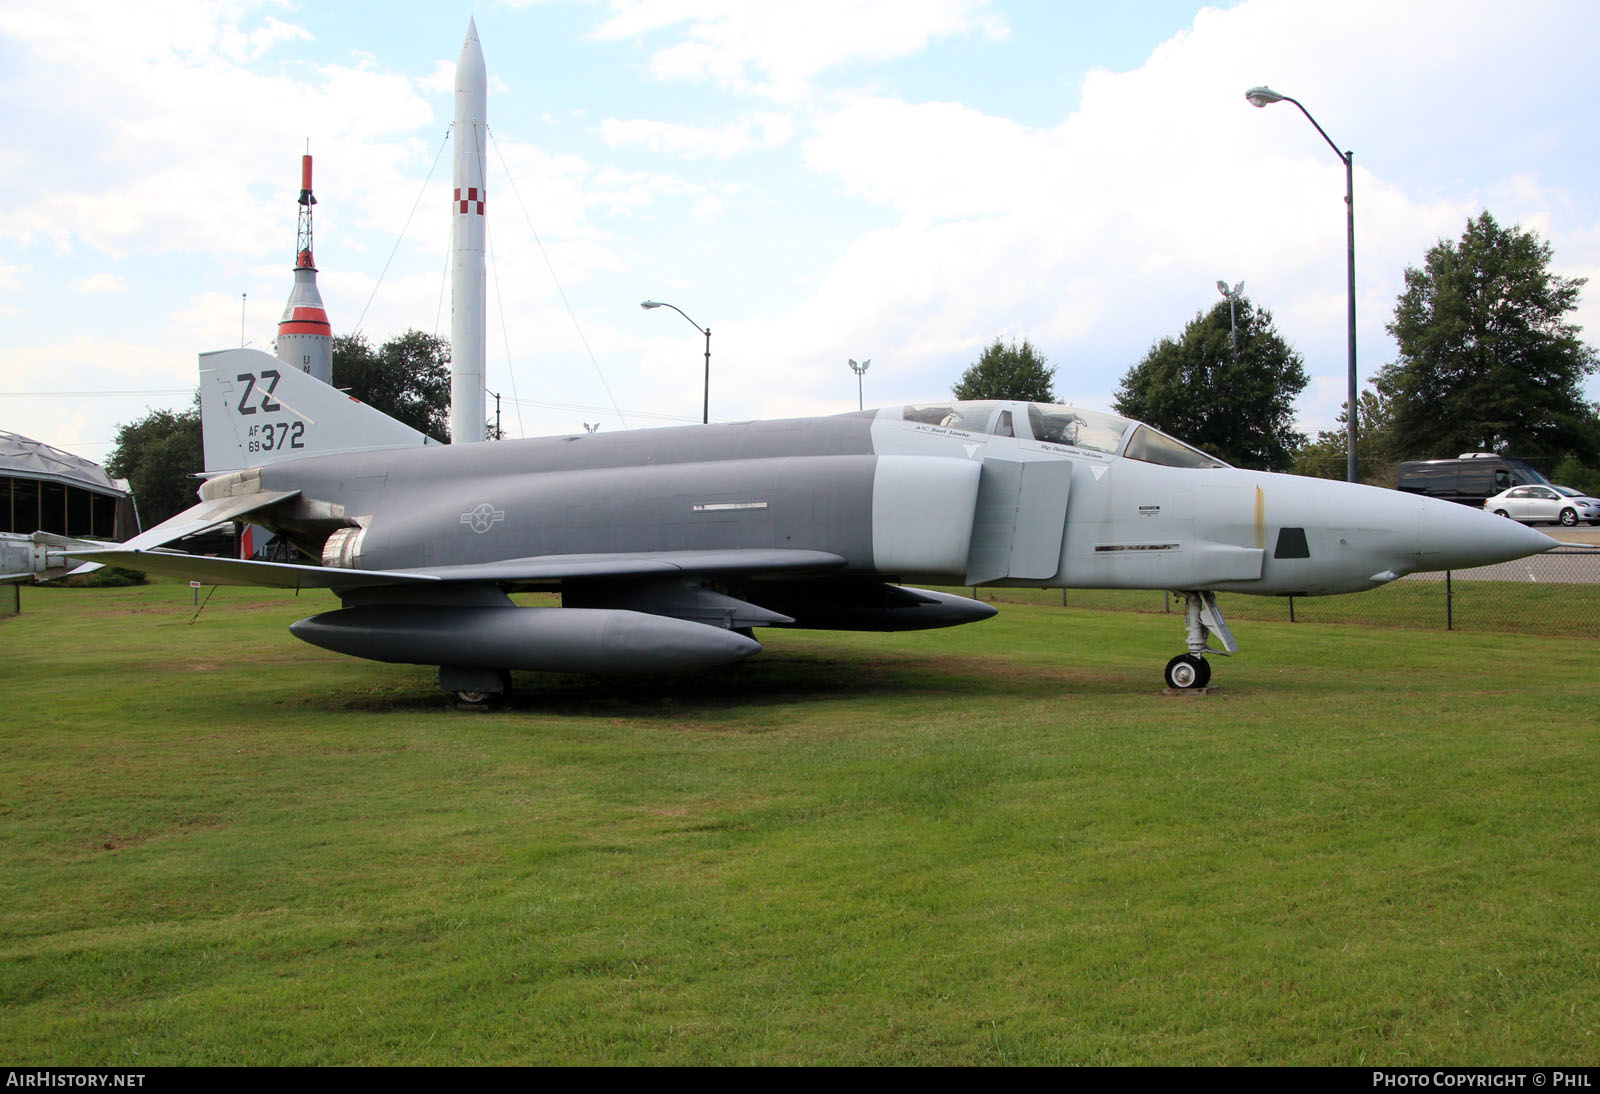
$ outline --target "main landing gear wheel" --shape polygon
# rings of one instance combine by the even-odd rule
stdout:
[[[1165,670],[1165,678],[1168,687],[1179,690],[1199,689],[1207,686],[1211,677],[1211,666],[1204,658],[1194,654],[1184,654],[1172,658],[1168,663]]]
[[[509,696],[511,689],[511,679],[509,671],[455,666],[441,666],[439,672],[439,682],[441,689],[454,697],[458,704],[458,709],[486,710],[494,706]]]

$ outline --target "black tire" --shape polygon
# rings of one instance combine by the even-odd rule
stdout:
[[[1210,667],[1203,657],[1192,654],[1184,654],[1172,658],[1168,663],[1165,670],[1165,679],[1168,687],[1177,690],[1189,690],[1205,687],[1210,677]]]
[[[1509,513],[1502,509],[1498,509],[1494,511],[1495,515],[1505,518],[1509,518]]]
[[[1569,527],[1575,527],[1579,522],[1577,512],[1571,508],[1565,508],[1560,511],[1559,521],[1562,526]]]
[[[458,690],[453,693],[457,701],[463,706],[478,707],[484,707],[492,704],[499,697],[493,693],[481,691]]]

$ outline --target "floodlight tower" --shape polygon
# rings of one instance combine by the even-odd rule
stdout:
[[[858,379],[858,410],[864,409],[864,402],[862,392],[862,377],[870,365],[870,359],[865,360],[858,364],[854,359],[849,359],[848,363],[850,367],[856,374]]]
[[[1216,283],[1218,290],[1228,301],[1230,305],[1230,324],[1233,355],[1237,356],[1237,347],[1236,302],[1241,295],[1244,285],[1242,281],[1235,284],[1230,291],[1226,281],[1219,279]]]

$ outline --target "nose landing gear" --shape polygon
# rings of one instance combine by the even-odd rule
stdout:
[[[1199,690],[1208,687],[1211,677],[1211,666],[1203,655],[1208,653],[1230,655],[1237,651],[1238,646],[1226,624],[1217,605],[1214,593],[1209,591],[1188,591],[1175,594],[1183,599],[1185,607],[1186,641],[1189,652],[1170,659],[1164,673],[1167,688],[1179,691]],[[1209,640],[1214,635],[1221,644],[1220,649],[1210,647]]]
[[[1172,658],[1168,663],[1165,670],[1165,679],[1168,687],[1174,689],[1197,689],[1206,687],[1211,677],[1211,666],[1203,657],[1193,654],[1184,654]]]

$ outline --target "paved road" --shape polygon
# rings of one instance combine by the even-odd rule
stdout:
[[[1586,527],[1572,529],[1540,525],[1536,529],[1550,535],[1562,544],[1555,553],[1531,556],[1517,561],[1452,572],[1452,580],[1479,580],[1557,583],[1600,583],[1600,528]],[[1436,581],[1445,580],[1442,571],[1412,574],[1405,580]]]
[[[1535,525],[1534,528],[1568,544],[1585,545],[1600,547],[1600,527],[1583,526],[1569,529],[1554,525]]]

